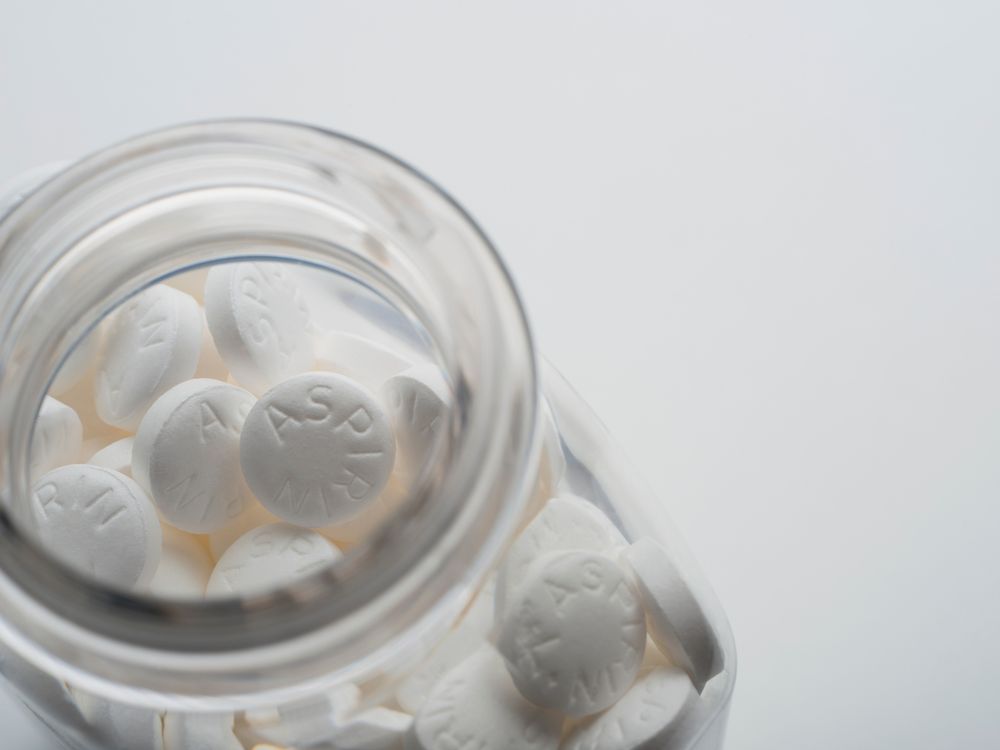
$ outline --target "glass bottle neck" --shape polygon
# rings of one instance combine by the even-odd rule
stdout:
[[[4,504],[0,518],[0,636],[52,670],[95,692],[122,692],[160,706],[198,696],[214,707],[261,705],[385,669],[454,615],[513,529],[537,465],[537,383],[530,335],[516,293],[492,246],[468,215],[433,183],[384,153],[346,137],[308,127],[274,122],[236,121],[183,126],[137,138],[79,162],[42,185],[0,222],[0,436]],[[213,603],[170,603],[104,589],[57,564],[20,532],[19,513],[29,495],[27,464],[32,422],[54,372],[74,343],[124,298],[182,268],[238,258],[278,259],[331,269],[374,291],[415,325],[456,390],[444,452],[396,515],[340,564],[271,595]]]

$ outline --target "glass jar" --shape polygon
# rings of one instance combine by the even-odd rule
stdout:
[[[720,748],[735,674],[734,644],[723,613],[657,500],[651,496],[590,411],[551,366],[536,358],[526,320],[510,279],[488,239],[461,206],[416,170],[379,150],[345,136],[293,123],[228,121],[181,126],[139,137],[72,164],[38,172],[0,202],[0,441],[4,499],[0,521],[0,638],[5,675],[28,708],[72,748],[98,748],[100,742],[72,704],[77,691],[139,712],[232,715],[242,744],[261,740],[252,727],[271,722],[279,741],[298,747],[339,747],[321,729],[332,698],[347,686],[361,686],[362,702],[374,706],[445,637],[524,523],[528,511],[556,493],[571,492],[597,505],[630,540],[651,536],[669,550],[685,591],[703,615],[712,652],[712,674],[668,738],[661,740],[662,750]],[[334,272],[327,293],[399,345],[419,350],[446,373],[455,395],[442,442],[399,508],[336,565],[272,592],[239,599],[196,602],[166,600],[108,588],[56,562],[26,535],[20,512],[30,494],[29,457],[33,425],[50,382],[73,348],[129,295],[179,272],[231,260],[277,260]]]

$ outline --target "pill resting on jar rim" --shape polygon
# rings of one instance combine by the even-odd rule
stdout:
[[[244,424],[240,444],[241,465],[247,482],[254,494],[267,509],[284,520],[306,527],[319,527],[350,519],[360,513],[377,498],[387,482],[395,460],[395,440],[386,415],[373,395],[354,381],[332,373],[314,372],[291,377],[263,394],[251,410]]]

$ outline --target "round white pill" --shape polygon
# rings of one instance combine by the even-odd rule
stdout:
[[[82,713],[104,748],[128,748],[128,750],[163,750],[163,728],[161,715],[153,710],[113,702],[74,688],[73,693]]]
[[[722,658],[715,635],[707,616],[691,589],[682,572],[665,548],[652,539],[644,538],[637,541],[622,553],[622,560],[632,575],[632,579],[647,612],[650,635],[660,650],[669,656],[673,662],[689,673],[696,689],[700,692],[707,681],[722,669]]]
[[[387,483],[395,459],[395,441],[386,415],[371,393],[345,377],[329,373],[306,373],[292,378],[267,391],[251,409],[243,428],[240,451],[243,473],[251,489],[263,505],[280,518],[304,527],[320,527],[355,517],[377,498]]]
[[[516,686],[525,697],[538,705],[578,717],[602,711],[620,699],[632,684],[641,666],[646,640],[645,614],[636,593],[615,561],[596,551],[569,551],[549,554],[537,560],[512,599],[499,634],[497,648],[504,658]]]
[[[35,423],[31,444],[29,461],[31,478],[36,479],[45,472],[60,466],[77,462],[81,459],[83,429],[81,421],[74,409],[51,397],[45,397]]]
[[[136,428],[147,408],[162,394],[175,385],[193,376],[200,354],[202,330],[201,314],[197,302],[188,295],[165,285],[157,285],[139,293],[113,314],[107,334],[107,344],[98,367],[95,398],[98,416],[106,423],[129,431]]]
[[[132,456],[134,437],[129,436],[113,442],[105,446],[92,455],[87,463],[117,471],[127,476],[131,476],[132,468]]]
[[[449,407],[451,403],[451,391],[437,367],[427,364],[412,367],[387,379],[379,392],[386,407],[396,438],[396,472],[404,482],[411,483],[418,479],[423,468],[442,447],[440,443],[446,433]]]
[[[454,750],[459,747],[479,750],[557,750],[563,721],[559,714],[538,707],[525,700],[514,687],[501,658],[491,646],[486,646],[453,669],[438,683],[417,715],[406,747],[416,750]]]
[[[244,750],[244,746],[236,737],[234,731],[234,718],[232,714],[192,714],[166,713],[163,719],[164,750]]]
[[[46,473],[34,485],[32,500],[33,525],[40,542],[50,554],[79,572],[89,574],[105,584],[125,588],[144,585],[152,578],[159,561],[162,545],[161,527],[153,505],[141,488],[132,479],[110,469],[84,464],[72,464]]]
[[[387,379],[406,370],[412,364],[405,358],[378,342],[353,333],[338,331],[334,331],[320,338],[316,345],[316,370],[331,370],[361,383],[376,393]]]
[[[674,667],[661,667],[642,675],[619,702],[591,721],[577,726],[563,744],[563,750],[655,750],[670,746],[670,740],[698,698],[689,678],[683,671]]]
[[[205,289],[205,309],[208,322],[215,344],[227,367],[240,384],[258,395],[273,385],[295,374],[308,370],[313,365],[313,342],[308,329],[309,315],[304,299],[293,276],[280,262],[244,262],[216,266],[209,271]]]
[[[160,561],[155,573],[147,588],[148,592],[156,596],[169,599],[200,599],[204,598],[206,588],[213,569],[213,563],[203,543],[197,537],[164,525],[163,530],[163,547]]]
[[[237,594],[255,594],[276,588],[321,569],[340,557],[340,550],[316,532],[282,523],[257,528],[241,537],[222,555],[211,575],[206,591],[207,595],[215,597]]]
[[[628,545],[625,538],[609,519],[591,503],[573,496],[564,496],[550,499],[528,526],[520,533],[503,560],[498,573],[496,608],[498,621],[505,615],[506,602],[520,582],[524,580],[529,568],[539,555],[548,552],[574,550],[589,550],[613,554]]]
[[[220,529],[242,513],[248,502],[248,493],[240,467],[240,436],[244,422],[255,400],[249,392],[232,385],[209,379],[195,379],[179,384],[162,395],[150,408],[143,418],[135,437],[132,459],[133,475],[140,485],[147,488],[164,518],[178,528],[193,533],[207,533]]]

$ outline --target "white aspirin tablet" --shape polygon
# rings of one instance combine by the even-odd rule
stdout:
[[[203,599],[214,566],[207,550],[202,541],[190,534],[165,526],[163,526],[163,545],[161,558],[154,575],[146,588],[149,593],[163,598],[174,599]]]
[[[31,444],[29,461],[31,475],[33,479],[54,468],[79,461],[81,456],[83,428],[77,413],[69,406],[51,397],[45,397],[35,423]]]
[[[147,408],[162,394],[175,385],[192,377],[196,368],[201,348],[201,315],[197,302],[188,295],[165,285],[157,285],[145,290],[131,299],[111,317],[107,333],[107,343],[98,366],[95,398],[98,414],[105,423],[127,430],[136,429]]]
[[[238,539],[253,529],[270,524],[282,522],[281,520],[265,508],[253,497],[249,497],[247,504],[243,512],[220,529],[208,535],[209,549],[214,560],[218,561],[228,548]]]
[[[448,411],[451,404],[451,392],[439,369],[430,364],[422,364],[410,368],[386,380],[379,392],[387,410],[396,438],[396,472],[405,482],[410,483],[418,479],[421,471],[432,456],[435,449],[440,450],[440,442],[447,429]]]
[[[722,658],[715,635],[708,618],[692,591],[681,570],[674,562],[667,550],[651,538],[642,538],[626,549],[621,556],[646,609],[650,634],[656,644],[672,661],[690,674],[696,689],[700,692],[707,681],[722,669]]]
[[[646,640],[645,613],[624,572],[614,560],[598,552],[586,551],[549,553],[531,567],[523,584],[515,592],[500,630],[497,646],[519,691],[532,703],[577,717],[599,712],[614,704],[631,686],[641,666]]]
[[[214,597],[259,593],[276,588],[321,569],[341,557],[340,550],[316,532],[282,523],[257,528],[241,537],[227,549],[214,568],[206,590],[207,595]]]
[[[493,629],[493,602],[496,576],[492,576],[477,595],[460,620],[441,642],[434,647],[429,656],[398,684],[395,694],[396,700],[404,710],[414,713],[418,711],[437,683],[452,669],[485,645]]]
[[[524,580],[529,568],[539,555],[548,552],[574,550],[589,550],[613,554],[628,545],[625,538],[609,519],[592,504],[574,496],[564,496],[550,499],[533,520],[519,535],[511,546],[499,568],[497,586],[496,610],[498,619],[504,616],[506,609],[506,602],[520,582]]]
[[[358,381],[376,393],[387,379],[404,371],[411,366],[411,362],[380,343],[353,333],[337,331],[326,334],[316,342],[316,369],[332,371]]]
[[[115,441],[103,447],[91,456],[87,463],[117,471],[127,476],[131,476],[132,453],[134,437],[130,436]]]
[[[163,723],[161,714],[150,709],[117,703],[74,688],[73,693],[84,717],[103,747],[133,750],[164,750],[163,739]]]
[[[406,746],[410,750],[451,750],[468,748],[478,750],[556,750],[559,744],[563,719],[559,714],[537,707],[523,698],[513,685],[501,658],[491,646],[485,646],[449,672],[436,686],[417,715]]]
[[[234,734],[234,718],[232,714],[185,714],[167,712],[163,719],[163,730],[164,750],[244,750],[244,746]]]
[[[676,667],[661,667],[641,675],[621,700],[600,715],[575,727],[562,745],[562,750],[656,750],[669,746],[671,738],[696,701],[697,695],[687,674]]]
[[[378,497],[387,483],[395,458],[395,440],[386,415],[372,394],[351,380],[335,374],[314,372],[296,376],[267,391],[252,408],[243,427],[240,450],[243,473],[252,491],[266,508],[281,518],[304,527],[321,527],[357,516]]]
[[[152,503],[135,481],[113,470],[87,464],[72,464],[48,472],[35,483],[32,497],[33,527],[40,542],[51,555],[80,572],[94,577],[106,584],[126,588],[145,585],[154,575],[161,554],[162,534],[160,523]]]
[[[132,459],[133,475],[140,485],[147,488],[164,519],[178,528],[193,533],[207,533],[220,529],[242,513],[248,502],[248,493],[240,466],[240,436],[244,421],[255,401],[250,393],[238,387],[211,379],[195,379],[179,384],[165,393],[152,405],[143,418],[135,437]]]
[[[53,395],[58,396],[68,391],[83,379],[95,364],[99,353],[102,341],[102,327],[98,326],[75,345],[60,367],[48,391]]]
[[[205,290],[205,309],[208,322],[215,344],[228,369],[241,385],[256,394],[260,394],[275,384],[291,376],[309,369],[313,363],[313,341],[308,329],[309,313],[294,277],[280,262],[244,262],[214,266],[208,273]]]

